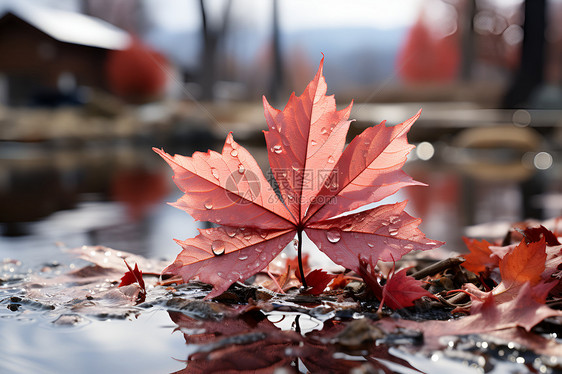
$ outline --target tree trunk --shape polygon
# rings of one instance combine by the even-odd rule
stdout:
[[[279,15],[279,7],[278,0],[273,0],[272,40],[272,45],[273,65],[272,74],[270,79],[269,94],[268,96],[272,102],[278,101],[281,91],[282,93],[284,78],[281,51],[280,38]]]
[[[525,105],[531,94],[543,81],[543,73],[545,58],[545,47],[546,41],[545,37],[546,27],[546,0],[526,0],[524,4],[524,14],[525,18],[523,27],[524,37],[522,47],[521,61],[519,69],[511,86],[504,97],[503,103],[503,107],[508,108],[512,108],[521,107]]]

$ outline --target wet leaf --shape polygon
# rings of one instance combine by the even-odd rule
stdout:
[[[536,299],[536,294],[528,281],[521,288],[515,299],[496,304],[495,296],[490,292],[479,295],[480,300],[474,299],[470,315],[462,318],[446,321],[425,321],[421,323],[405,320],[397,321],[395,325],[422,331],[425,336],[462,335],[484,333],[496,331],[510,328],[521,327],[528,331],[546,318],[556,316],[562,316],[562,312],[552,309],[545,305],[543,301]],[[391,326],[394,322],[386,320],[381,322],[381,325]]]
[[[260,271],[299,233],[305,232],[314,243],[336,263],[348,269],[359,271],[360,261],[397,260],[413,250],[426,250],[438,247],[444,243],[427,239],[418,228],[421,221],[404,213],[405,203],[379,206],[360,213],[340,216],[362,206],[379,201],[393,194],[403,187],[423,184],[415,181],[401,170],[413,146],[408,143],[407,134],[420,113],[397,126],[387,126],[383,123],[366,129],[344,149],[351,107],[337,111],[334,96],[327,96],[327,87],[323,74],[323,58],[318,71],[301,96],[292,95],[283,111],[273,108],[264,97],[265,116],[269,130],[264,132],[272,175],[279,190],[279,195],[268,182],[252,156],[228,134],[222,152],[194,153],[192,157],[172,156],[161,150],[154,149],[173,169],[175,183],[184,194],[174,205],[198,219],[224,226],[203,231],[195,238],[178,242],[184,249],[164,272],[181,276],[184,282],[197,278],[214,286],[209,298],[220,294],[236,281],[244,280]]]
[[[142,273],[139,269],[137,264],[135,264],[135,268],[133,270],[128,263],[124,260],[128,270],[121,279],[121,282],[118,287],[121,287],[136,283],[138,284],[140,288],[138,297],[136,302],[144,302],[146,298],[146,289]]]
[[[383,288],[383,299],[385,304],[392,309],[399,309],[412,306],[414,305],[414,301],[424,296],[435,298],[435,296],[422,287],[423,282],[407,275],[406,274],[407,268],[405,268],[393,274],[387,281]]]
[[[305,277],[306,283],[309,288],[305,292],[312,295],[318,295],[322,293],[326,288],[331,281],[336,277],[336,275],[330,274],[320,269],[316,269],[309,272]],[[300,275],[298,271],[295,274],[300,281]]]
[[[414,305],[414,301],[424,296],[435,298],[435,296],[422,287],[423,282],[405,274],[409,268],[404,268],[397,272],[391,271],[385,284],[382,287],[379,282],[380,274],[378,274],[375,268],[375,264],[362,261],[359,274],[364,280],[367,285],[373,292],[376,298],[381,301],[380,308],[385,305],[394,310],[400,309]]]
[[[20,285],[25,291],[25,299],[24,308],[41,309],[49,309],[61,314],[70,313],[78,313],[105,318],[109,316],[116,318],[123,318],[130,314],[138,312],[134,306],[146,298],[146,283],[153,285],[157,283],[157,277],[151,277],[147,280],[143,278],[143,274],[138,268],[139,263],[144,267],[161,272],[163,261],[151,260],[126,252],[100,246],[84,246],[70,251],[85,259],[89,259],[93,263],[74,270],[67,270],[59,275],[53,276],[47,276],[43,274],[33,274]],[[124,258],[135,260],[136,264],[134,269],[129,267]],[[122,285],[118,288],[120,277]]]

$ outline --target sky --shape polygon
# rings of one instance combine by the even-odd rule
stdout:
[[[445,11],[441,0],[398,0],[394,1],[382,0],[278,0],[282,28],[288,31],[312,29],[322,27],[351,27],[398,28],[413,24],[423,5],[432,10],[430,14],[438,20]],[[155,26],[173,31],[196,30],[200,24],[198,0],[142,0],[147,10],[148,16]],[[271,8],[274,0],[232,0],[232,11],[235,17],[241,17],[256,28],[268,28],[271,22]],[[18,2],[30,2],[67,10],[78,10],[81,0],[0,0],[0,5]],[[208,7],[211,15],[219,13],[220,9],[225,5],[226,0],[206,0],[205,3]],[[499,6],[513,6],[513,4],[522,3],[522,0],[491,0]]]
[[[289,31],[322,27],[328,25],[332,27],[344,27],[348,26],[385,28],[392,27],[399,27],[411,24],[417,15],[422,3],[432,0],[402,0],[398,1],[378,0],[350,0],[346,1],[336,0],[283,0],[278,2],[282,26]],[[199,0],[143,0],[144,4],[148,11],[148,15],[157,27],[177,31],[199,29]],[[232,12],[238,17],[243,17],[256,28],[267,28],[271,21],[271,14],[272,0],[233,0]],[[78,10],[80,0],[0,0],[0,5],[16,2],[30,2],[67,10]],[[224,6],[226,0],[206,0],[206,4],[209,8],[209,13],[214,14]]]
[[[371,27],[384,28],[405,26],[413,22],[419,11],[423,0],[402,0],[398,1],[376,0],[349,0],[344,2],[339,0],[284,0],[278,2],[280,22],[284,30],[290,31],[312,29],[322,27]],[[160,0],[145,0],[145,4],[154,22],[161,27],[173,30],[197,29],[199,25],[199,18],[198,1],[182,0],[168,0],[164,3]],[[271,22],[271,13],[272,1],[260,0],[233,0],[233,12],[236,17],[243,17],[256,28],[268,28]],[[207,0],[210,13],[218,13],[226,2],[222,0]]]
[[[456,31],[456,11],[452,5],[456,0],[278,0],[282,53],[291,52],[291,58],[298,54],[305,61],[314,65],[323,53],[332,59],[333,65],[343,69],[332,72],[336,80],[360,84],[364,75],[376,79],[394,77],[394,60],[410,26],[414,24],[423,10],[426,21],[443,36]],[[199,0],[141,0],[150,27],[143,35],[144,40],[153,47],[164,54],[179,67],[194,71],[198,68],[201,45],[201,25]],[[223,49],[224,55],[239,62],[242,67],[261,58],[260,54],[267,50],[272,30],[272,8],[275,0],[233,0],[230,15],[230,27]],[[81,0],[0,0],[0,9],[2,4],[27,2],[74,11],[80,8]],[[220,24],[222,11],[229,0],[204,0],[210,24]],[[499,6],[513,7],[524,0],[489,0]],[[115,4],[136,0],[114,0]],[[350,61],[349,56],[357,57]]]

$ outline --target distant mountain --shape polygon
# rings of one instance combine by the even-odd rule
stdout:
[[[306,30],[283,34],[281,41],[283,50],[287,52],[298,48],[306,54],[306,60],[316,63],[321,57],[322,52],[326,57],[325,75],[330,77],[330,88],[335,91],[342,87],[348,87],[352,85],[362,85],[382,81],[395,76],[395,61],[407,32],[406,28],[387,29],[367,28],[350,28],[348,29],[324,29]]]
[[[315,71],[323,52],[326,57],[325,75],[330,77],[330,87],[333,91],[376,84],[395,77],[395,61],[408,29],[403,28],[387,29],[368,28],[364,27],[343,29],[331,28],[285,32],[281,31],[281,46],[287,70],[291,69],[291,53],[303,52],[305,56],[298,61],[308,61],[311,65],[311,71]],[[198,66],[201,41],[200,32],[192,31],[172,32],[155,29],[144,38],[150,45],[167,56],[178,66],[192,70]],[[227,55],[242,65],[250,66],[259,62],[258,56],[267,48],[270,41],[266,34],[257,34],[251,30],[238,29],[229,34],[227,42]]]

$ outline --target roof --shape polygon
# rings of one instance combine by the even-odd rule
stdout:
[[[109,23],[97,18],[74,12],[48,8],[21,1],[16,1],[0,9],[0,18],[10,13],[57,40],[63,42],[107,49],[125,49],[131,42],[131,38],[127,32]]]

